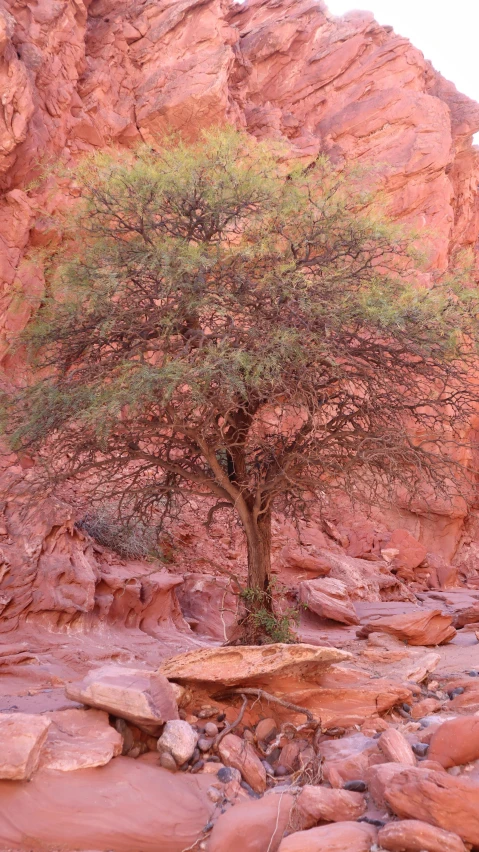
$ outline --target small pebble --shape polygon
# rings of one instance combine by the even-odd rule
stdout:
[[[365,817],[361,817],[356,821],[358,822],[365,823],[378,827],[382,827],[387,824],[386,823],[385,821],[364,816]]]
[[[223,713],[218,714],[217,718],[217,722],[221,722],[225,721],[226,717],[226,715],[223,711]]]
[[[451,700],[456,696],[463,694],[465,691],[464,687],[457,687],[448,692],[449,697]]]
[[[411,707],[409,704],[405,703],[402,704],[402,708],[406,713],[410,713],[411,711]]]
[[[477,677],[479,676],[479,672],[475,670],[471,670],[467,672],[468,676],[473,677]]]
[[[425,757],[428,751],[429,747],[427,743],[414,743],[416,744],[412,745],[412,750],[416,756],[421,757]]]
[[[136,758],[140,755],[141,751],[141,750],[140,746],[135,746],[128,751],[128,756],[132,758]]]
[[[365,792],[367,789],[367,785],[365,781],[361,780],[352,780],[347,782],[343,785],[343,789],[350,791],[359,792]]]
[[[197,745],[199,750],[202,752],[205,752],[209,750],[213,744],[214,740],[215,739],[211,738],[201,737],[198,741]]]
[[[159,762],[162,767],[171,771],[176,771],[178,767],[172,755],[167,752],[163,752],[160,756]]]
[[[336,738],[341,737],[346,733],[346,729],[343,727],[333,727],[325,730],[324,733],[327,736]]]
[[[252,743],[255,741],[255,737],[253,732],[248,729],[245,729],[243,735],[244,740],[248,742]]]
[[[396,707],[396,712],[403,718],[410,720],[410,714],[401,707]]]
[[[207,793],[208,798],[214,803],[218,802],[223,798],[223,794],[217,789],[212,786],[208,788]]]
[[[461,768],[458,766],[454,766],[447,769],[447,773],[452,776],[457,776],[461,774]]]
[[[213,738],[217,736],[219,732],[216,724],[212,722],[209,722],[205,725],[204,732],[207,737],[211,737]]]
[[[268,759],[271,764],[273,764],[279,759],[281,752],[281,748],[276,748],[268,755]]]
[[[218,715],[219,707],[209,706],[205,706],[200,709],[197,715],[199,719],[205,719],[213,717]]]
[[[194,764],[200,759],[201,755],[200,749],[196,747],[190,760],[190,762],[192,765]]]
[[[273,767],[265,760],[261,761],[265,769],[267,774],[273,777],[275,773]]]
[[[241,782],[241,773],[237,770],[232,767],[222,767],[217,774],[218,780],[225,784],[236,780]]]
[[[240,786],[247,792],[251,798],[259,799],[261,798],[260,794],[255,792],[252,788],[247,782],[243,780],[243,781],[240,782]]]
[[[221,759],[216,755],[210,755],[208,758],[209,763],[210,762],[214,762],[219,763],[221,762]]]
[[[191,773],[194,774],[198,773],[204,766],[204,760],[201,759],[192,765],[191,769]]]
[[[289,774],[289,772],[287,768],[283,766],[280,765],[275,768],[275,776],[278,777],[285,776]]]

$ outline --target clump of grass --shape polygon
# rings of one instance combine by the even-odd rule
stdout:
[[[90,511],[77,523],[77,527],[87,533],[99,544],[113,551],[122,557],[128,559],[143,559],[154,558],[167,562],[167,555],[159,542],[158,529],[139,520],[129,519],[125,520],[118,517],[113,509],[104,508],[94,512]]]

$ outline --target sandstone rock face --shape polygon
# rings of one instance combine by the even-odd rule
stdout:
[[[16,781],[28,781],[38,766],[41,749],[46,739],[51,721],[45,717],[22,713],[0,714],[0,779],[8,779]]]
[[[378,833],[378,841],[381,847],[389,852],[422,852],[426,850],[430,852],[465,852],[465,847],[460,837],[448,831],[444,831],[419,820],[408,820],[389,824],[381,828]]]
[[[262,647],[252,646],[212,648],[204,648],[198,651],[189,652],[167,660],[160,668],[160,674],[172,680],[182,682],[207,682],[233,686],[237,684],[254,683],[256,679],[266,680],[270,677],[286,676],[290,674],[305,675],[314,675],[325,670],[333,663],[349,659],[350,655],[347,652],[332,648],[325,648],[302,644],[291,645],[283,644],[273,644]]]
[[[0,634],[16,630],[28,620],[46,628],[57,630],[70,625],[78,630],[87,630],[101,623],[109,627],[132,627],[154,637],[166,639],[180,632],[188,640],[188,627],[183,618],[174,591],[183,580],[163,570],[151,572],[151,566],[143,562],[122,564],[118,558],[94,551],[91,541],[75,526],[73,509],[62,501],[50,498],[33,502],[28,495],[28,482],[23,481],[25,473],[18,464],[13,464],[6,475],[0,476],[2,487],[8,487],[9,497],[4,504],[1,522],[0,551],[2,566],[0,573]]]
[[[376,841],[377,830],[369,825],[350,822],[342,822],[292,834],[283,840],[279,848],[279,852],[346,852],[370,852],[371,846]]]
[[[440,610],[429,610],[397,615],[372,617],[359,631],[359,635],[364,638],[371,632],[382,631],[388,633],[413,645],[438,645],[448,642],[457,634],[452,624],[452,617],[442,614]]]
[[[71,709],[49,714],[51,722],[46,741],[40,754],[40,769],[51,769],[65,772],[105,765],[113,758],[121,754],[123,741],[121,734],[110,725],[106,711]]]
[[[250,744],[233,734],[227,734],[222,740],[218,747],[219,754],[224,764],[240,771],[243,778],[252,788],[256,792],[264,792],[266,785],[266,771],[261,761]]]
[[[417,768],[398,773],[390,779],[384,794],[386,801],[395,814],[401,817],[416,819],[430,823],[440,828],[457,834],[462,840],[475,846],[479,844],[479,783],[433,771],[424,770]]]
[[[143,730],[154,734],[165,721],[178,718],[178,710],[173,690],[165,677],[157,673],[125,668],[118,666],[105,666],[89,673],[81,683],[68,685],[66,692],[68,697],[93,707],[104,710],[113,715],[129,720]]]
[[[330,578],[305,581],[300,584],[299,589],[300,601],[312,611],[321,617],[347,624],[359,624],[359,620],[350,601],[346,585],[341,581]]]
[[[443,722],[432,734],[428,754],[429,759],[437,761],[446,769],[453,766],[465,764],[479,759],[479,716],[467,716]]]

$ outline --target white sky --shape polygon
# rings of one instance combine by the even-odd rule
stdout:
[[[339,15],[354,9],[371,10],[380,24],[393,26],[396,32],[410,39],[442,75],[453,82],[460,91],[479,102],[479,0],[415,0],[326,0],[326,4],[332,13]]]

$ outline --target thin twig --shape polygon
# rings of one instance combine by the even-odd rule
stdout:
[[[241,691],[241,696],[243,699],[243,704],[240,712],[237,718],[231,723],[224,728],[217,736],[214,743],[214,747],[216,748],[224,737],[240,724],[244,715],[248,699]]]
[[[280,795],[276,819],[276,822],[273,833],[271,836],[266,852],[270,852],[272,844],[276,837],[276,833],[278,829],[281,809],[281,804],[284,793],[283,790]]]

